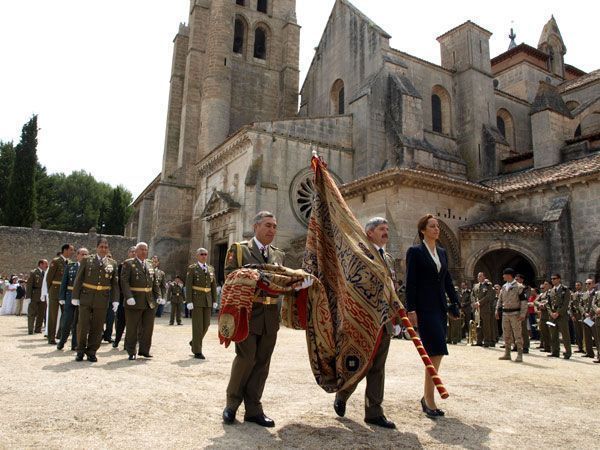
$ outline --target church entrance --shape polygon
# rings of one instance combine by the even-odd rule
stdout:
[[[482,256],[475,265],[473,276],[473,280],[475,280],[479,272],[484,272],[489,280],[495,284],[503,284],[502,272],[505,268],[510,267],[525,277],[525,283],[530,286],[536,286],[539,284],[536,278],[536,271],[528,259],[518,252],[510,249],[501,249],[491,251]]]
[[[224,272],[224,268],[228,247],[227,242],[224,242],[215,244],[213,250],[214,260],[214,266],[217,280],[217,285],[223,285],[225,277]]]

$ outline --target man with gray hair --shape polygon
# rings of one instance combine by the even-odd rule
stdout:
[[[203,339],[207,332],[210,324],[211,310],[217,299],[216,286],[216,277],[214,267],[207,264],[208,252],[206,248],[199,248],[196,252],[197,262],[191,265],[187,268],[185,287],[186,306],[192,313],[192,339],[189,343],[195,358],[200,359],[205,359],[202,350]]]

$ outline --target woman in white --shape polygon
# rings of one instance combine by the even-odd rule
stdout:
[[[0,309],[0,315],[14,315],[16,312],[16,292],[18,284],[18,277],[15,275],[11,275],[9,283],[6,288],[5,293],[3,299],[2,307]]]

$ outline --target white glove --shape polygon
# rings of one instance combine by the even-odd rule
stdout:
[[[41,296],[40,301],[42,302],[46,302],[46,295],[42,295],[44,296]]]
[[[191,311],[194,308],[193,303],[187,303],[186,305],[187,309]]]
[[[216,302],[213,302],[212,307],[213,305],[213,309],[217,309],[218,305]]]
[[[61,305],[64,305],[65,304],[65,300],[59,300],[59,302],[57,302]]]
[[[119,303],[120,302],[112,302],[112,306],[113,312],[115,312],[116,313],[118,309]]]
[[[25,300],[26,302],[29,301],[30,303],[31,299],[30,298],[26,298]]]
[[[71,302],[72,305],[75,306],[79,306],[80,304],[80,300],[78,299],[72,299]]]
[[[308,288],[309,287],[313,284],[313,278],[311,277],[305,277],[301,285],[300,286],[295,288],[296,292],[297,291]]]
[[[126,304],[130,306],[134,306],[136,303],[135,299],[133,297],[128,299],[127,298]]]
[[[166,301],[164,299],[160,298],[156,301],[158,301],[158,304],[165,305],[166,303]]]

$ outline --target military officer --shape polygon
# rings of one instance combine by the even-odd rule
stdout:
[[[524,346],[523,339],[521,322],[525,321],[527,314],[527,301],[528,299],[525,287],[515,279],[515,271],[511,268],[505,268],[503,271],[503,278],[505,282],[500,291],[495,313],[497,320],[500,316],[500,310],[502,310],[502,317],[503,333],[505,344],[505,352],[503,356],[499,357],[500,360],[511,360],[511,347],[513,339],[515,340],[518,353],[515,362],[523,362],[522,358]]]
[[[122,338],[125,327],[125,314],[123,293],[123,289],[120,287],[119,298],[119,305],[115,314],[115,338],[112,344],[113,348],[117,348]],[[126,259],[130,259],[135,257],[135,246],[131,246],[128,250],[127,257]],[[118,272],[119,282],[120,284],[122,279],[121,274],[123,263],[122,261],[118,266]]]
[[[384,394],[385,366],[390,344],[390,339],[393,334],[392,322],[388,322],[383,331],[379,346],[373,358],[373,362],[366,375],[365,400],[365,422],[386,428],[395,428],[395,423],[387,419],[383,413],[382,405]],[[390,276],[395,283],[395,277],[393,257],[384,250],[389,238],[389,230],[388,221],[381,217],[373,217],[366,223],[365,230],[368,238],[378,252],[388,268]],[[344,390],[337,392],[334,401],[334,409],[338,416],[344,417],[346,409],[346,402],[357,387],[356,384]]]
[[[232,364],[231,374],[227,389],[226,407],[223,412],[223,422],[231,425],[235,420],[236,411],[243,400],[245,406],[245,421],[253,422],[266,427],[273,427],[275,422],[264,414],[261,402],[261,398],[269,371],[270,360],[276,341],[279,324],[279,317],[276,298],[267,296],[264,292],[260,292],[253,305],[248,337],[235,345],[236,355]],[[228,251],[225,266],[225,275],[246,264],[283,264],[285,253],[271,245],[277,230],[277,222],[275,216],[267,211],[261,211],[254,218],[254,236],[251,240],[233,244]]]
[[[493,311],[495,306],[495,292],[492,283],[487,280],[484,273],[480,272],[477,276],[478,282],[473,287],[471,294],[471,298],[472,308],[479,308],[480,320],[480,328],[477,333],[477,345],[483,345],[485,347],[495,347],[495,342],[496,344],[494,329],[497,325],[495,320]]]
[[[55,336],[60,338],[60,333],[57,334],[58,316],[59,305],[63,313],[63,305],[59,303],[59,292],[63,277],[64,272],[67,265],[74,252],[74,247],[70,244],[64,244],[61,248],[61,253],[53,259],[50,263],[46,279],[48,294],[48,319],[47,328],[48,344],[56,345]]]
[[[595,313],[594,322],[595,322],[593,327],[595,343],[596,343],[597,357],[594,361],[594,363],[600,363],[600,293],[597,289],[592,302],[592,308]]]
[[[583,284],[579,281],[575,283],[575,289],[571,294],[571,298],[569,306],[569,315],[572,325],[575,337],[575,342],[578,348],[574,353],[585,353],[583,346],[583,337],[582,308]]]
[[[26,286],[26,296],[30,301],[28,308],[28,334],[41,333],[42,324],[44,319],[45,311],[44,302],[47,300],[41,296],[44,273],[48,267],[48,260],[42,259],[38,261],[38,267],[31,271],[28,278]]]
[[[164,302],[160,297],[159,288],[154,275],[152,266],[146,260],[148,253],[147,243],[141,242],[135,246],[135,257],[124,261],[121,273],[121,286],[125,300],[125,318],[126,324],[125,347],[129,355],[129,360],[136,360],[136,347],[138,343],[138,328],[140,328],[139,347],[137,354],[146,358],[151,358],[150,351],[154,324],[156,304]]]
[[[216,278],[213,266],[207,264],[208,252],[205,248],[199,248],[196,252],[197,262],[189,266],[187,270],[185,286],[185,294],[187,307],[192,313],[192,341],[190,341],[190,345],[195,358],[202,359],[206,359],[202,352],[202,341],[208,330],[210,324],[211,310],[217,299],[216,286]]]
[[[73,285],[71,304],[79,307],[77,335],[76,361],[82,361],[85,353],[89,362],[97,362],[96,351],[100,347],[107,308],[111,302],[114,310],[118,308],[119,287],[116,261],[108,257],[109,245],[106,238],[100,237],[97,242],[96,253],[82,259],[81,264]]]
[[[552,287],[549,292],[550,320],[556,326],[551,326],[550,329],[552,352],[549,357],[560,357],[560,348],[559,333],[561,334],[565,351],[562,356],[566,359],[569,359],[571,355],[571,342],[568,324],[568,309],[571,296],[570,290],[563,285],[560,274],[554,273],[551,277]]]
[[[181,311],[185,296],[184,297],[183,279],[178,275],[176,275],[175,279],[168,289],[168,300],[171,304],[171,309],[170,320],[169,325],[173,325],[176,318],[177,325],[182,325],[181,316]]]
[[[463,281],[461,284],[460,292],[459,290],[458,295],[460,302],[461,310],[463,318],[463,325],[461,334],[461,338],[467,337],[469,333],[469,326],[470,322],[473,318],[473,315],[471,301],[471,291],[468,287],[467,283]]]
[[[539,316],[540,346],[540,351],[550,353],[551,351],[551,343],[549,326],[546,324],[550,320],[549,313],[549,308],[548,304],[549,298],[549,292],[551,288],[551,285],[549,281],[545,281],[540,287],[541,292],[534,302],[534,304],[538,312]]]
[[[158,285],[161,299],[167,299],[167,294],[166,277],[164,272],[159,268],[160,264],[159,256],[154,255],[152,258],[152,266],[154,270],[154,276]],[[156,317],[161,317],[164,309],[164,304],[158,304],[156,311]]]
[[[60,328],[61,332],[61,336],[57,345],[57,349],[62,350],[70,334],[72,334],[71,349],[76,351],[77,343],[78,306],[72,305],[72,294],[74,282],[82,260],[89,255],[89,251],[84,247],[77,249],[75,262],[69,262],[63,276],[59,293],[59,300],[64,306]]]
[[[580,308],[582,319],[596,320],[596,315],[593,306],[593,302],[597,294],[592,279],[587,279],[585,283],[587,290],[582,294]],[[591,327],[583,322],[582,331],[584,348],[585,350],[584,357],[594,358],[594,351],[593,347],[594,335],[594,326]]]

